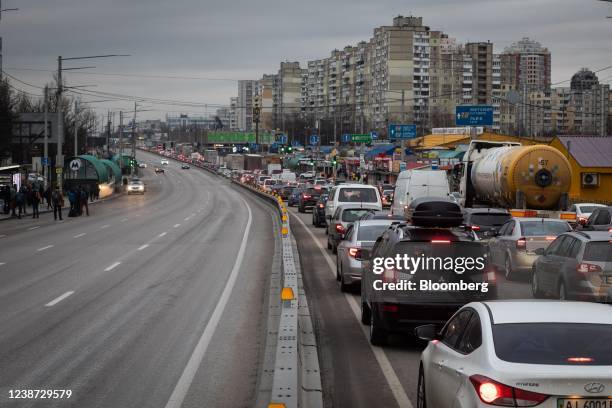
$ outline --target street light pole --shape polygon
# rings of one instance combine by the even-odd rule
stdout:
[[[63,126],[62,92],[62,57],[58,55],[57,96],[57,129],[58,133],[57,138],[57,145],[56,168],[57,185],[61,194],[62,190],[62,185],[63,177],[62,173],[64,164],[63,159],[63,137],[64,133]]]

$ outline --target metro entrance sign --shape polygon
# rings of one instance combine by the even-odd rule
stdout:
[[[493,126],[493,106],[485,105],[461,105],[456,107],[456,126]]]

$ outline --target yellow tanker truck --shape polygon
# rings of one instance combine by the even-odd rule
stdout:
[[[565,211],[569,205],[568,194],[570,187],[572,172],[569,162],[560,151],[547,145],[537,145],[523,146],[518,143],[506,142],[472,141],[464,157],[460,185],[460,192],[464,207],[482,206],[524,210],[542,210]]]

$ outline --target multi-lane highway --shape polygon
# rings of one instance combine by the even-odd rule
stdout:
[[[144,196],[124,196],[90,206],[90,217],[64,218],[64,222],[54,222],[51,215],[43,214],[40,219],[2,221],[0,247],[0,407],[182,407],[252,406],[257,396],[258,375],[263,355],[267,306],[265,299],[275,250],[273,235],[273,213],[269,205],[220,178],[199,169],[181,170],[180,165],[171,161],[164,175],[155,175],[152,164],[159,163],[159,157],[139,152],[139,160],[150,163],[142,177],[148,189]],[[69,389],[73,395],[67,400],[9,400],[10,390]]]
[[[408,408],[417,406],[416,397],[420,354],[424,345],[407,336],[391,336],[389,346],[383,348],[369,345],[367,326],[361,324],[360,299],[358,289],[351,293],[342,293],[336,280],[336,255],[326,248],[326,236],[323,229],[313,227],[311,213],[301,214],[293,207],[290,211],[292,230],[298,243],[302,263],[304,283],[318,337],[324,400],[327,407],[397,407]],[[532,297],[529,283],[518,281],[508,282],[498,273],[499,297],[507,299],[523,299]]]

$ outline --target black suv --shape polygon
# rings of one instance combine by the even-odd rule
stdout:
[[[313,208],[318,200],[321,194],[327,194],[328,190],[319,186],[315,187],[310,187],[302,191],[299,195],[298,208],[298,212],[305,213],[307,208]]]
[[[368,259],[363,264],[361,290],[361,322],[370,326],[370,342],[375,345],[385,345],[388,334],[394,332],[412,333],[416,326],[427,323],[440,324],[447,321],[460,307],[472,301],[495,299],[497,295],[495,274],[488,260],[488,250],[472,231],[464,229],[461,208],[450,200],[434,198],[415,199],[410,205],[408,222],[394,224],[378,238]],[[400,258],[422,263],[411,270],[400,269],[395,264],[390,268],[383,263],[387,260]],[[412,288],[396,289],[403,285],[413,285]]]
[[[326,227],[327,223],[325,217],[325,207],[328,197],[328,193],[324,194],[321,194],[318,199],[312,211],[312,224],[316,227]]]

